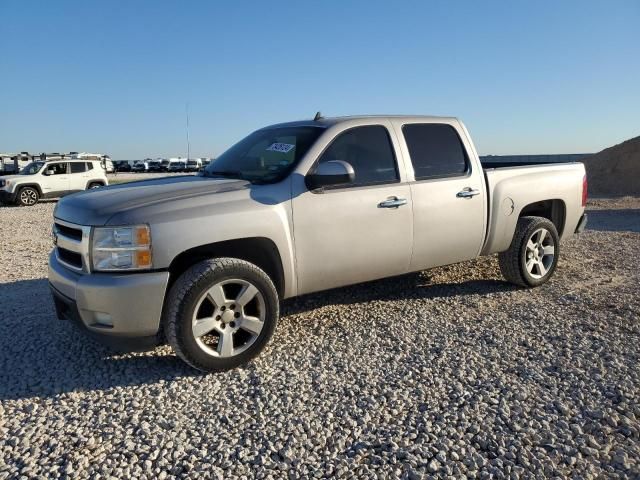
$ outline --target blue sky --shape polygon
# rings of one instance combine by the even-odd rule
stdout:
[[[481,154],[568,153],[596,151],[640,134],[640,1],[426,1],[422,2],[332,1],[205,2],[187,1],[0,1],[2,32],[0,39],[0,151],[101,151],[123,159],[186,154],[185,103],[190,105],[192,155],[216,155],[252,130],[271,123],[312,117],[318,109],[328,116],[369,113],[392,113],[454,115],[465,121]]]

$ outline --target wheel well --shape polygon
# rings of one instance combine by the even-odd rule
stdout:
[[[86,189],[87,189],[93,184],[98,184],[104,186],[105,184],[105,182],[101,180],[92,180],[88,182],[87,181]]]
[[[261,268],[270,278],[273,282],[279,295],[282,296],[284,292],[284,275],[281,258],[277,248],[272,240],[262,237],[251,237],[213,243],[192,248],[181,253],[172,261],[169,270],[170,274],[169,287],[183,273],[189,268],[200,261],[217,257],[230,257],[245,260]]]
[[[39,196],[42,196],[42,191],[39,185],[37,184],[21,184],[16,187],[16,193],[20,191],[23,188],[28,187],[35,188],[38,192]]]
[[[528,216],[537,216],[547,218],[553,223],[557,230],[559,236],[562,236],[564,226],[566,207],[564,201],[557,199],[546,200],[533,203],[526,206],[520,212],[519,217]]]

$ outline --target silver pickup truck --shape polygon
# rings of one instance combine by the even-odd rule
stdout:
[[[314,120],[273,125],[254,132],[222,154],[199,175],[155,179],[104,188],[67,197],[59,202],[54,212],[54,248],[49,261],[49,280],[59,318],[71,319],[91,333],[127,349],[137,349],[168,341],[178,356],[192,366],[203,371],[218,371],[236,367],[260,353],[272,335],[278,319],[280,299],[453,263],[496,253],[505,279],[523,287],[535,287],[549,280],[557,266],[561,238],[584,229],[587,186],[584,166],[580,163],[544,165],[482,165],[465,126],[455,118],[416,116],[379,116],[323,118],[318,115]]]

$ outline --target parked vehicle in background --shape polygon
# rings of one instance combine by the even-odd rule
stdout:
[[[0,154],[0,175],[6,175],[17,174],[18,172],[32,161],[32,156],[27,152],[22,152],[18,154],[8,153]]]
[[[140,173],[144,172],[148,172],[149,168],[149,166],[148,162],[144,161],[135,161],[132,167],[132,172],[136,172]]]
[[[208,166],[211,163],[212,159],[207,157],[203,157],[205,158],[201,158],[202,162],[202,164],[203,168]]]
[[[187,160],[185,167],[185,171],[190,172],[195,172],[199,171],[202,167],[202,160],[198,158],[196,159],[191,159]]]
[[[459,262],[497,253],[504,278],[521,287],[541,286],[551,278],[558,263],[561,239],[582,230],[586,223],[587,182],[583,163],[515,166],[481,163],[466,127],[455,118],[408,116],[384,116],[321,118],[318,114],[314,120],[273,125],[252,133],[216,159],[198,176],[167,177],[74,196],[59,202],[53,215],[58,244],[49,258],[49,278],[59,318],[72,318],[92,333],[110,341],[154,345],[164,338],[182,360],[202,371],[217,371],[236,367],[257,355],[271,338],[278,320],[280,299]]]
[[[106,173],[115,173],[115,167],[109,156],[104,156],[101,162],[102,167],[105,169]]]
[[[168,159],[159,159],[161,164],[161,171],[166,172],[168,171],[168,169],[170,162]]]
[[[94,160],[100,161],[103,169],[108,173],[115,173],[115,168],[114,164],[108,155],[98,153],[80,152],[71,152],[68,154],[47,154],[47,160],[52,159],[52,156],[61,155],[62,159]]]
[[[119,160],[121,161],[114,161],[114,167],[116,172],[131,172],[132,169],[131,165],[128,161],[124,160]]]
[[[181,157],[173,157],[169,159],[169,163],[167,166],[167,171],[172,171],[172,165],[178,163],[182,163],[186,164],[186,159]],[[173,170],[175,171],[175,167]]]
[[[36,161],[29,164],[16,175],[7,176],[0,179],[0,200],[4,203],[14,203],[25,206],[35,205],[42,198],[58,198],[74,192],[106,186],[108,182],[105,172],[99,161],[69,160],[61,160],[59,161]]]
[[[43,152],[39,155],[39,159],[43,161],[48,161],[68,159],[79,159],[78,152],[71,152],[67,154],[56,152],[47,153]],[[91,160],[99,158],[86,158]],[[33,160],[36,160],[35,155]]]
[[[186,162],[182,161],[177,161],[175,162],[171,162],[168,168],[168,172],[173,172],[173,173],[186,171]]]
[[[161,172],[162,170],[162,166],[161,161],[157,160],[153,160],[148,162],[148,171],[151,172]]]

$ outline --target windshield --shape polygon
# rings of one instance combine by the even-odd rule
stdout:
[[[41,169],[44,164],[44,162],[34,162],[30,163],[22,169],[19,173],[21,175],[31,175],[35,174]]]
[[[189,165],[196,165],[197,163],[197,162],[193,160],[190,160],[186,163]]]
[[[258,183],[271,183],[279,181],[290,172],[323,132],[325,128],[305,126],[307,127],[284,127],[259,130],[251,134],[230,148],[207,166],[202,175],[207,176],[218,176],[243,179]]]

